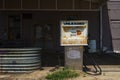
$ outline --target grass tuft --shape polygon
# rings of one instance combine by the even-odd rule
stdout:
[[[69,78],[74,78],[79,76],[79,73],[76,72],[72,70],[68,69],[63,69],[58,71],[57,71],[47,75],[46,78],[48,80],[63,80]]]

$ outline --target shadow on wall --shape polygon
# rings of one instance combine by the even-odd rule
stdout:
[[[87,53],[89,54],[84,55],[84,64],[89,65],[93,65],[93,62],[91,60],[90,55],[94,58],[95,62],[99,65],[110,65],[108,66],[112,65],[110,66],[115,65],[116,65],[120,66],[120,54],[107,54],[101,53],[103,54],[97,53],[93,54],[95,53]],[[85,56],[87,55],[87,57]],[[85,54],[85,53],[84,52],[84,54]]]
[[[111,30],[110,19],[109,12],[107,8],[107,4],[103,6],[103,11],[102,15],[103,13],[102,17],[102,21],[103,25],[102,23],[103,33],[102,37],[103,36],[102,42],[103,40],[103,51],[113,51],[113,47],[112,38],[112,34]]]

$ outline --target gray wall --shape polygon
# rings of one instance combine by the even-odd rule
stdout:
[[[120,0],[116,0],[114,1],[110,1],[107,3],[108,7],[109,12],[108,10],[108,12],[110,24],[111,34],[112,39],[113,51],[116,52],[120,53]]]
[[[120,15],[119,17],[120,13],[120,1],[118,0],[111,0],[107,2],[103,7],[103,17],[102,15],[103,21],[103,26],[102,24],[103,30],[103,49],[106,49],[108,51],[113,51],[111,52],[115,51],[119,51],[120,53]]]

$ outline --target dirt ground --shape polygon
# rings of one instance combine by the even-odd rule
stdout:
[[[17,74],[0,74],[0,80],[45,80],[45,76],[50,73],[51,73],[50,70],[54,68],[52,67],[44,67],[44,70],[38,70],[31,73]],[[83,72],[78,71],[80,74],[80,76],[76,78],[72,79],[68,79],[71,80],[120,80],[120,72],[102,72],[102,74],[100,75],[93,75],[87,74]]]
[[[80,74],[80,76],[76,78],[72,79],[68,79],[71,80],[120,80],[120,54],[116,54],[111,56],[111,55],[104,54],[104,55],[95,54],[95,56],[93,53],[92,57],[93,56],[96,62],[100,67],[102,71],[103,72],[99,75],[96,75],[96,73],[94,73],[95,69],[92,64],[90,56],[89,55],[85,58],[84,56],[84,61],[85,61],[84,63],[86,64],[87,68],[94,72],[90,72],[90,70],[88,75],[87,73],[78,71]],[[45,80],[45,76],[50,73],[51,73],[50,71],[55,67],[43,67],[43,70],[37,70],[33,72],[29,73],[19,74],[0,74],[0,80]]]

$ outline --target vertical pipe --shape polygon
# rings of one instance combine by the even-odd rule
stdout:
[[[22,20],[23,22],[22,18],[23,20],[23,14],[20,14],[20,32],[21,36],[20,34],[22,40],[24,40],[23,37],[23,27]]]
[[[103,16],[102,11],[102,6],[100,6],[100,50],[103,51],[103,32],[102,23],[103,25],[102,20],[102,14]]]
[[[103,25],[102,27],[103,23],[103,17],[102,19],[103,15],[103,7],[106,3],[108,0],[107,0],[101,4],[100,9],[100,51],[103,51]]]

